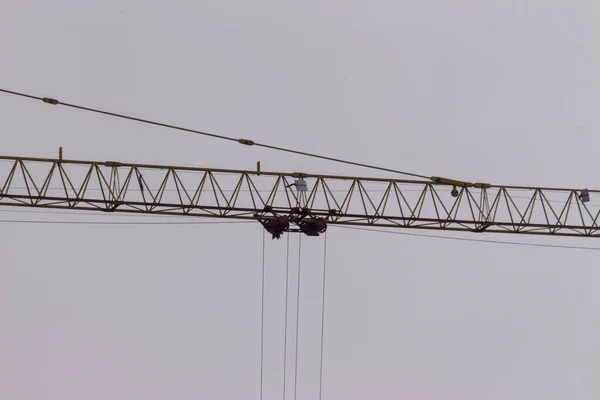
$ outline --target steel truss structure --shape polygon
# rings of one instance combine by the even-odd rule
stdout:
[[[255,171],[71,160],[62,159],[62,153],[58,159],[31,158],[0,156],[0,206],[83,210],[113,213],[135,213],[257,220],[276,238],[284,231],[298,231],[316,237],[332,224],[376,227],[457,231],[595,237],[600,236],[599,218],[600,210],[587,202],[589,195],[599,192],[575,189],[503,186],[464,182],[435,177],[430,180],[406,180],[260,171],[260,164]]]

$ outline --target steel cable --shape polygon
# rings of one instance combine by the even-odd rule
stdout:
[[[431,178],[426,176],[388,168],[380,167],[368,164],[362,163],[300,151],[262,143],[258,143],[248,139],[238,139],[230,137],[177,126],[150,120],[125,115],[63,102],[56,99],[44,97],[40,97],[4,89],[0,89],[0,92],[42,101],[48,104],[57,105],[61,105],[72,108],[119,118],[167,128],[196,134],[223,140],[237,142],[244,145],[266,148],[272,150],[331,161],[366,168],[405,175],[430,180]]]

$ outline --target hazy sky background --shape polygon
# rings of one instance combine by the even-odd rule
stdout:
[[[311,1],[31,1],[3,0],[0,4],[0,87],[222,134],[425,174],[490,183],[598,188],[597,160],[600,92],[600,6],[594,1]],[[261,227],[257,224],[204,226],[108,226],[4,224],[0,225],[0,398],[13,400],[66,399],[259,399]],[[597,399],[600,395],[600,330],[597,252],[499,245],[331,229],[328,235],[328,274],[323,399]],[[61,145],[67,158],[250,169],[260,160],[264,170],[372,175],[376,173],[119,120],[0,94],[2,156],[56,157]],[[298,400],[314,399],[318,392],[318,358],[323,238],[304,238],[302,249],[302,290]],[[281,399],[282,377],[285,241],[267,241],[265,399]],[[86,221],[148,221],[152,218],[26,213],[2,209],[0,219]],[[523,237],[489,234],[488,239],[600,247],[596,240]],[[296,271],[298,236],[291,237],[292,276]],[[293,335],[290,331],[290,360],[293,356]]]

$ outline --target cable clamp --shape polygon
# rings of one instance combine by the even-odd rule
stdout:
[[[245,139],[238,139],[238,142],[245,145],[251,146],[255,145],[255,142],[251,140]]]
[[[49,104],[55,105],[59,104],[59,101],[57,99],[49,98],[42,98],[42,101]]]

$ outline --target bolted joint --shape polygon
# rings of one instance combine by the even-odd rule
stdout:
[[[246,145],[251,146],[255,145],[255,142],[251,140],[245,139],[238,139],[238,143]]]
[[[42,101],[49,104],[55,105],[59,104],[59,101],[57,99],[49,98],[42,98]]]

